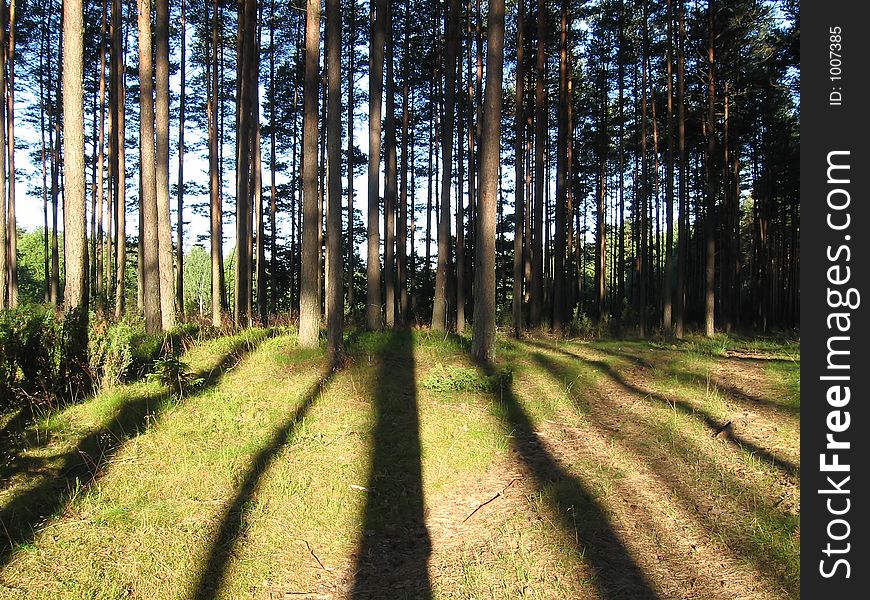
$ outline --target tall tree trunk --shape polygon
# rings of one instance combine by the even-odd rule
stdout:
[[[455,98],[455,80],[457,61],[458,24],[460,11],[458,0],[448,0],[445,14],[446,42],[444,56],[444,120],[442,124],[442,172],[440,213],[438,223],[438,262],[436,270],[435,292],[433,305],[432,328],[436,330],[444,330],[448,325],[448,286],[451,245],[450,240],[450,189],[452,181],[453,142]]]
[[[387,0],[386,27],[386,95],[385,136],[384,242],[385,323],[388,328],[394,328],[396,320],[396,274],[395,235],[397,200],[397,150],[395,108],[394,55],[393,16],[392,0]]]
[[[537,31],[537,45],[535,93],[535,161],[534,184],[534,201],[532,215],[531,279],[530,310],[529,326],[540,327],[541,321],[544,289],[543,274],[544,248],[543,244],[544,196],[545,171],[544,153],[547,113],[545,103],[545,66],[546,4],[544,0],[538,0]]]
[[[348,189],[347,194],[347,213],[348,217],[347,238],[347,273],[346,277],[347,293],[347,304],[350,310],[354,313],[354,282],[355,276],[354,255],[354,147],[354,107],[356,42],[356,16],[357,0],[351,0],[349,9],[350,13],[349,17],[348,72],[347,76],[348,84],[347,128],[347,155],[348,159],[347,170]]]
[[[341,142],[341,109],[340,62],[342,29],[340,5],[339,0],[326,0],[327,22],[326,63],[331,66],[328,70],[327,121],[328,209],[327,213],[328,251],[329,294],[327,322],[327,345],[333,365],[339,365],[343,360],[343,316],[344,312],[342,279],[341,228],[342,217],[340,148]],[[347,158],[352,161],[352,155]]]
[[[276,133],[275,102],[269,102],[270,110],[270,176],[271,180],[270,193],[270,229],[271,233],[270,248],[270,277],[272,310],[276,315],[278,311],[277,270],[277,230],[276,217],[277,213],[276,158]],[[275,98],[275,39],[274,35],[275,27],[275,0],[271,0],[270,7],[270,39],[269,62],[270,73],[269,80],[269,90],[270,98]]]
[[[679,195],[677,275],[674,335],[679,339],[683,339],[684,333],[685,305],[688,250],[687,203],[687,168],[685,138],[685,60],[684,43],[685,29],[684,0],[678,0],[677,89],[677,112],[678,148],[680,168]]]
[[[303,103],[303,163],[302,167],[303,193],[302,271],[301,275],[299,343],[302,347],[316,347],[318,343],[320,318],[320,290],[318,284],[319,261],[318,230],[321,226],[318,216],[319,197],[317,187],[318,98],[320,45],[320,23],[321,9],[320,0],[307,0],[305,36],[305,73]]]
[[[184,162],[185,144],[184,140],[186,97],[186,0],[181,0],[181,26],[180,93],[179,116],[179,144],[177,194],[177,226],[176,230],[177,240],[176,307],[183,319],[185,313],[183,277],[184,265],[183,237],[184,231],[184,219],[183,215],[184,199]]]
[[[596,214],[595,279],[596,319],[599,324],[606,318],[605,294],[607,277],[606,210],[607,180],[606,168],[609,144],[607,120],[608,102],[606,85],[607,79],[606,69],[602,66],[600,76],[600,91],[601,95],[599,108],[600,112],[598,137],[600,146],[599,151],[599,161],[597,179]]]
[[[490,0],[488,21],[488,48],[484,113],[487,123],[482,127],[480,173],[480,200],[478,206],[475,267],[475,300],[472,348],[472,354],[479,360],[488,362],[494,360],[496,331],[495,321],[496,305],[495,272],[496,205],[497,201],[500,146],[500,121],[503,95],[502,80],[504,53],[504,0]]]
[[[212,0],[211,31],[211,60],[207,59],[211,84],[207,102],[209,150],[210,212],[211,285],[212,325],[220,328],[222,319],[224,281],[222,251],[222,210],[218,139],[218,103],[219,99],[218,64],[219,25],[218,0]]]
[[[60,167],[62,159],[62,131],[61,127],[62,113],[62,94],[61,81],[63,66],[63,36],[60,32],[58,43],[57,66],[54,88],[55,100],[52,111],[54,117],[53,138],[50,130],[50,144],[53,148],[52,173],[52,228],[51,251],[51,303],[55,308],[61,303],[58,228],[58,217],[60,194]]]
[[[399,324],[404,327],[410,322],[410,305],[408,293],[408,267],[407,244],[408,220],[408,198],[409,162],[408,157],[410,117],[409,94],[410,60],[410,15],[409,5],[406,5],[404,19],[404,36],[405,40],[403,58],[402,121],[401,180],[399,207],[397,241],[397,271],[399,291]]]
[[[96,210],[95,253],[94,257],[95,271],[95,296],[101,310],[104,306],[105,293],[104,288],[105,277],[103,261],[105,257],[103,239],[103,229],[104,195],[103,191],[104,181],[105,138],[106,96],[105,61],[106,47],[105,40],[107,29],[108,6],[107,0],[103,0],[102,8],[99,53],[99,85],[98,89],[99,101],[99,109],[98,142],[96,162],[96,169],[97,173],[95,190],[97,195]]]
[[[176,321],[175,305],[173,256],[169,190],[169,0],[156,0],[155,52],[156,62],[156,162],[155,168],[157,200],[160,301],[162,327],[165,332],[173,327]]]
[[[151,0],[138,0],[140,108],[140,203],[141,219],[143,227],[140,231],[142,250],[141,258],[143,270],[143,300],[146,324],[146,329],[150,334],[159,331],[163,328],[160,280],[159,243],[159,218],[158,211],[155,156],[154,101],[151,19]]]
[[[379,330],[382,326],[381,299],[380,236],[379,228],[380,188],[379,178],[381,143],[381,119],[383,88],[383,77],[387,0],[371,0],[371,37],[369,75],[369,146],[368,169],[368,217],[367,240],[367,286],[366,323],[369,330]]]
[[[126,188],[125,107],[126,96],[125,77],[125,51],[122,33],[122,0],[112,0],[112,63],[115,75],[113,96],[114,100],[115,132],[113,139],[115,154],[113,158],[115,165],[115,177],[113,182],[115,221],[115,249],[116,253],[115,296],[115,318],[120,319],[124,313],[126,302]]]
[[[647,247],[648,227],[647,216],[649,196],[647,142],[647,108],[648,98],[647,77],[648,29],[646,7],[644,3],[643,18],[643,37],[641,94],[641,187],[639,253],[639,274],[638,290],[639,306],[639,333],[641,337],[646,337],[647,293],[647,282],[649,275],[647,264]]]
[[[515,85],[515,178],[514,223],[515,229],[514,236],[512,316],[513,320],[514,335],[519,338],[523,329],[523,315],[522,308],[524,263],[523,259],[524,247],[523,242],[524,220],[524,157],[523,153],[524,139],[524,64],[524,0],[517,0],[517,51]]]
[[[239,6],[238,28],[239,32],[239,58],[237,62],[237,84],[239,88],[238,107],[237,152],[236,238],[235,293],[234,319],[237,326],[245,327],[251,324],[252,270],[251,257],[252,224],[251,219],[253,189],[252,180],[252,158],[256,128],[255,117],[255,107],[258,85],[256,36],[257,24],[257,0],[244,0]],[[317,93],[315,89],[314,94],[316,104]]]
[[[40,34],[39,71],[39,98],[40,106],[44,108],[39,111],[40,119],[40,153],[42,184],[43,218],[43,263],[44,285],[44,301],[47,305],[51,300],[49,228],[48,215],[48,192],[47,167],[46,160],[52,151],[51,147],[46,148],[46,117],[50,109],[50,100],[46,91],[45,80],[43,76],[47,66],[46,58],[50,58],[48,42],[48,26],[42,26]],[[48,86],[50,90],[50,67],[48,73]],[[47,127],[51,127],[50,119]]]
[[[667,142],[666,195],[666,229],[664,283],[663,296],[663,327],[665,332],[673,333],[673,296],[674,292],[673,277],[674,263],[673,246],[674,170],[673,93],[673,15],[672,0],[667,0],[667,53],[666,57],[667,95]]]
[[[568,142],[568,125],[567,106],[569,101],[568,94],[568,79],[567,66],[569,17],[568,0],[562,0],[561,15],[560,43],[558,123],[557,180],[554,246],[553,316],[552,327],[555,332],[560,332],[566,320],[566,277],[565,260],[567,247],[566,240],[567,221],[571,221],[567,211],[568,179],[567,174]]]
[[[88,305],[87,286],[87,256],[85,222],[85,188],[83,94],[82,88],[83,76],[83,12],[81,0],[65,0],[63,4],[63,35],[64,39],[63,70],[64,174],[64,221],[65,307],[67,311],[81,310],[80,318],[86,326]]]
[[[708,72],[707,141],[707,154],[705,162],[706,186],[706,193],[705,238],[706,242],[705,269],[705,334],[708,338],[714,335],[715,300],[715,254],[714,217],[717,187],[716,182],[716,170],[713,164],[716,154],[715,104],[716,100],[714,50],[715,33],[714,28],[714,0],[708,0],[708,46],[707,50]]]
[[[8,231],[6,207],[6,188],[7,182],[6,159],[7,146],[6,135],[6,104],[5,100],[6,92],[6,20],[7,12],[4,0],[0,4],[0,310],[5,309],[9,306],[9,270],[10,266],[8,244]]]
[[[16,197],[15,142],[14,119],[15,59],[16,0],[10,0],[8,16],[9,21],[7,70],[8,74],[6,85],[7,119],[8,135],[7,134],[8,187],[7,191],[8,197],[8,242],[9,298],[9,305],[12,309],[18,306],[18,286]]]

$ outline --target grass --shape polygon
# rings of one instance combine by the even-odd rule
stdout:
[[[256,330],[203,342],[181,357],[192,373],[179,396],[153,380],[108,390],[80,404],[39,418],[19,435],[0,438],[10,459],[1,473],[0,516],[6,543],[0,555],[0,598],[387,598],[728,598],[737,595],[765,598],[799,598],[799,357],[794,339],[756,340],[722,336],[711,342],[499,340],[498,365],[477,365],[467,356],[468,338],[431,332],[355,334],[348,338],[349,366],[332,374],[323,350],[299,350],[292,333]],[[711,424],[736,423],[731,440],[713,439]]]

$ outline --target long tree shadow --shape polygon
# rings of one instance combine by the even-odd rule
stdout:
[[[580,357],[568,351],[533,342],[527,341],[529,345],[562,354],[576,360],[580,360],[606,375],[623,390],[628,393],[642,397],[648,397],[658,402],[666,405],[684,414],[702,421],[712,433],[718,432],[725,423],[718,422],[710,413],[686,401],[675,398],[667,398],[661,395],[639,387],[627,381],[624,376],[611,365],[603,361]],[[726,438],[732,445],[749,453],[774,466],[787,476],[800,477],[800,468],[792,462],[778,456],[774,453],[759,446],[732,431]]]
[[[534,478],[538,488],[548,492],[546,496],[566,535],[574,544],[591,568],[594,583],[600,596],[609,600],[657,599],[659,596],[611,524],[603,508],[583,481],[569,473],[545,448],[530,419],[515,395],[511,384],[507,383],[501,389],[498,397],[502,410],[497,411],[505,429],[511,432],[511,445]],[[476,362],[478,368],[486,375],[492,377],[498,375],[496,368],[491,364]]]
[[[794,589],[797,574],[790,571],[774,541],[775,536],[790,537],[795,526],[794,517],[767,504],[757,502],[758,492],[750,489],[747,496],[730,496],[728,489],[745,489],[747,484],[728,472],[724,472],[685,435],[680,435],[674,460],[684,460],[694,465],[703,463],[709,482],[728,497],[733,510],[741,512],[757,523],[776,523],[775,527],[762,539],[748,534],[744,528],[724,527],[714,511],[699,509],[707,503],[705,496],[708,490],[706,485],[699,485],[697,479],[685,477],[692,470],[675,468],[669,460],[663,461],[651,456],[646,444],[655,425],[646,419],[631,427],[623,426],[616,430],[608,426],[606,419],[628,420],[631,416],[600,394],[596,395],[594,406],[588,397],[591,387],[572,386],[568,392],[577,407],[594,426],[605,430],[634,455],[645,460],[654,473],[685,503],[687,508],[693,509],[711,531],[718,531],[730,547],[754,563],[759,570],[774,577],[787,589]],[[539,352],[534,352],[531,358],[557,382],[574,381],[578,375],[576,368],[570,368]],[[643,431],[640,436],[629,433],[632,429]]]
[[[273,432],[270,440],[253,458],[235,494],[225,510],[207,560],[200,572],[192,597],[198,600],[215,597],[225,582],[227,564],[240,540],[243,524],[242,511],[257,491],[263,475],[273,463],[282,449],[290,439],[298,424],[302,421],[334,375],[333,371],[326,371],[309,387],[295,411],[277,428]]]
[[[102,474],[104,466],[128,441],[146,430],[149,422],[174,403],[172,395],[165,391],[136,394],[132,389],[120,392],[123,398],[113,413],[102,426],[87,433],[69,450],[60,455],[36,459],[30,458],[19,462],[35,473],[39,480],[32,485],[22,484],[24,489],[0,509],[0,530],[2,537],[0,548],[0,569],[7,564],[15,547],[33,541],[40,526],[59,513],[73,493],[89,486]],[[256,348],[258,341],[241,340],[230,348],[213,367],[194,374],[196,384],[189,392],[201,392],[216,385],[223,374]],[[27,444],[24,450],[34,448],[35,444]]]
[[[655,365],[631,352],[615,352],[611,350],[596,347],[595,351],[620,359],[626,360],[646,370],[659,370],[665,375],[673,378],[682,383],[688,383],[700,390],[709,385],[718,393],[748,407],[753,408],[757,406],[765,407],[785,416],[796,417],[800,415],[800,407],[776,402],[768,398],[755,394],[751,394],[733,385],[726,382],[720,377],[689,369]],[[551,350],[559,350],[551,346]]]
[[[425,525],[419,421],[417,402],[412,334],[406,330],[383,335],[383,342],[378,352],[378,365],[374,393],[375,418],[370,472],[363,518],[362,536],[356,554],[356,572],[351,594],[353,599],[410,598],[428,600],[433,596],[427,567],[432,545]]]

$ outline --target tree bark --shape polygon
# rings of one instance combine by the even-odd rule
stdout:
[[[395,105],[393,11],[392,0],[387,0],[386,27],[386,71],[385,162],[384,219],[384,275],[385,297],[385,323],[387,328],[393,328],[396,323],[396,272],[395,237],[397,198],[397,151]]]
[[[156,0],[155,52],[156,58],[156,158],[155,174],[157,197],[158,236],[160,292],[160,305],[162,328],[165,332],[172,328],[176,321],[175,309],[174,276],[169,193],[169,0]]]
[[[368,218],[367,241],[367,286],[366,321],[369,330],[379,330],[382,326],[381,299],[380,234],[379,230],[380,188],[379,178],[381,143],[381,117],[383,89],[383,77],[387,0],[371,0],[371,37],[369,75],[369,146],[368,169]]]
[[[142,228],[140,234],[142,249],[141,259],[143,270],[143,301],[147,332],[152,333],[161,331],[163,327],[160,280],[160,265],[159,224],[155,159],[154,100],[151,19],[151,0],[138,0],[140,108],[140,153],[141,157],[140,180],[140,205]],[[66,86],[64,96],[66,101]]]
[[[440,213],[438,223],[438,252],[432,321],[432,330],[443,331],[448,325],[448,267],[450,260],[450,218],[450,189],[452,181],[453,139],[455,99],[455,80],[457,56],[459,5],[458,0],[448,0],[445,13],[446,41],[444,56],[444,118],[442,126],[442,171]]]
[[[332,364],[338,367],[343,361],[343,317],[344,311],[342,277],[343,273],[341,247],[341,211],[342,207],[340,151],[341,139],[341,109],[340,62],[342,29],[340,4],[339,0],[327,0],[326,10],[327,20],[326,63],[331,66],[328,70],[327,121],[328,206],[327,239],[328,247],[329,298],[327,321],[327,344]],[[353,159],[349,154],[348,161]]]
[[[480,361],[490,362],[494,359],[496,335],[495,318],[496,303],[495,270],[496,206],[497,202],[500,146],[500,120],[502,104],[502,77],[504,54],[504,0],[490,0],[488,21],[488,45],[486,83],[483,114],[486,122],[482,128],[480,172],[480,197],[478,205],[475,268],[475,298],[472,353]]]
[[[184,140],[185,126],[186,91],[186,0],[181,0],[181,25],[180,94],[179,117],[179,146],[177,192],[177,250],[176,307],[183,319],[185,314],[183,277],[184,267],[184,253],[183,248],[184,236],[184,219],[183,215],[184,199],[184,162],[185,144]]]
[[[521,335],[523,328],[523,315],[522,310],[524,262],[523,257],[524,249],[523,240],[524,220],[524,179],[524,109],[524,0],[517,0],[517,48],[515,92],[515,161],[514,242],[512,311],[514,334],[518,339]]]
[[[318,346],[320,318],[320,291],[318,283],[319,262],[318,231],[321,226],[318,216],[317,163],[318,115],[320,39],[320,23],[321,9],[320,0],[307,0],[305,36],[305,73],[303,103],[303,158],[302,171],[303,193],[303,217],[299,341],[300,346],[310,348]]]

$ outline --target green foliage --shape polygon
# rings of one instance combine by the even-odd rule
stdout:
[[[191,323],[181,323],[165,334],[149,334],[145,332],[144,322],[141,317],[128,317],[118,323],[98,322],[92,327],[90,339],[91,359],[90,368],[101,387],[109,387],[130,381],[144,376],[157,366],[157,362],[168,354],[179,355],[191,342],[199,337],[200,330],[198,325]]]
[[[53,309],[49,307],[38,306],[17,308],[0,313],[0,405],[6,406],[11,403],[12,398],[22,396],[32,397],[37,396],[43,400],[49,397],[54,390],[59,378],[60,354],[60,343],[64,337],[63,322],[57,319]]]
[[[440,393],[476,392],[491,393],[496,392],[512,383],[512,372],[508,369],[490,376],[480,373],[477,369],[455,366],[445,366],[439,361],[430,371],[422,383],[423,387],[433,392]]]
[[[158,358],[154,361],[154,371],[148,374],[147,378],[169,388],[177,396],[181,395],[185,384],[190,377],[189,372],[189,366],[186,362],[182,361],[179,354],[173,352],[164,355]]]

